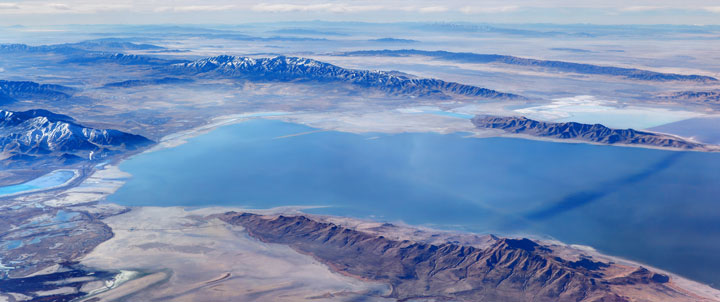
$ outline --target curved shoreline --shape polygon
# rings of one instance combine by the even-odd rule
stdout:
[[[244,229],[233,230],[233,239],[224,237],[214,238],[222,234],[217,232],[233,226],[215,219],[232,211],[274,216],[280,215],[305,216],[318,221],[326,222],[393,239],[438,244],[445,242],[457,242],[484,248],[487,243],[483,239],[499,240],[495,236],[475,233],[441,230],[426,227],[344,217],[310,214],[303,213],[301,208],[286,207],[254,210],[228,207],[212,207],[189,210],[184,207],[137,207],[126,213],[110,218],[108,222],[118,235],[105,242],[81,260],[84,265],[105,269],[124,269],[132,267],[157,270],[158,266],[176,270],[179,278],[187,272],[182,263],[195,256],[194,249],[201,249],[204,243],[195,241],[199,234],[209,234],[208,240],[242,240],[234,244],[249,244],[248,238],[237,234],[246,234]],[[531,239],[558,252],[562,257],[570,259],[588,257],[594,260],[629,267],[644,267],[652,271],[670,276],[670,286],[698,297],[698,301],[720,301],[720,290],[714,289],[708,286],[656,268],[620,258],[606,255],[589,248],[585,248],[556,241]],[[216,285],[243,278],[241,271],[233,273],[223,266],[209,265],[203,272],[214,277],[206,280],[217,281]],[[128,262],[127,257],[147,257],[154,259],[153,266],[145,267],[136,263]],[[177,283],[162,285],[162,292],[182,291]],[[220,272],[234,275],[229,279],[216,280]],[[272,250],[279,248],[277,244],[264,245],[264,249]],[[343,277],[342,272],[338,272],[325,264],[325,268]],[[244,260],[253,262],[254,256]],[[145,252],[137,251],[139,245]],[[216,259],[217,263],[222,263],[223,259]],[[135,249],[127,243],[136,244]],[[255,238],[256,244],[263,241]]]
[[[2,187],[4,188],[23,185],[27,184],[31,182],[36,181],[44,177],[49,177],[53,174],[68,171],[73,172],[73,176],[63,182],[63,183],[47,187],[33,189],[17,192],[4,194],[0,195],[0,199],[25,195],[49,191],[59,189],[71,185],[74,181],[79,179],[82,176],[81,169],[57,169],[50,172],[20,184]]]

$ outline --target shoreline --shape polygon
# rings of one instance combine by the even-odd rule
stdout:
[[[15,186],[22,185],[59,172],[68,171],[73,172],[73,176],[64,182],[60,184],[48,187],[34,189],[0,195],[0,199],[10,198],[14,197],[45,192],[63,188],[70,185],[81,177],[80,169],[69,169],[57,169],[45,174],[39,176],[35,178],[25,182],[16,185],[4,186],[3,188]]]
[[[399,238],[413,240],[410,234],[418,232],[432,234],[443,234],[450,237],[472,237],[493,236],[501,238],[519,239],[526,238],[543,244],[549,246],[557,246],[563,249],[571,250],[579,254],[586,254],[591,256],[596,259],[613,262],[624,265],[644,267],[653,271],[670,276],[675,284],[679,281],[687,286],[691,286],[695,289],[701,289],[705,293],[720,301],[720,288],[714,288],[708,285],[660,268],[635,260],[628,259],[604,253],[591,246],[578,244],[568,243],[555,239],[542,237],[549,235],[525,233],[507,234],[488,232],[477,232],[448,229],[422,225],[414,225],[405,223],[401,221],[385,221],[333,215],[315,214],[303,212],[301,207],[294,212],[282,212],[282,208],[271,208],[269,209],[245,209],[244,212],[267,215],[301,215],[350,227],[355,229],[359,225],[375,225],[390,224],[399,229],[405,230],[405,237],[399,236]]]
[[[720,146],[698,142],[709,149],[685,149],[637,144],[608,144],[581,140],[541,137],[530,135],[509,133],[495,129],[487,129],[477,128],[469,118],[438,114],[434,112],[417,112],[411,111],[416,107],[398,108],[393,110],[362,112],[317,112],[307,111],[287,112],[261,111],[217,116],[209,119],[207,124],[170,134],[163,137],[154,145],[147,149],[116,159],[113,164],[117,166],[122,162],[137,155],[179,146],[185,144],[190,139],[205,134],[221,127],[233,125],[256,119],[263,119],[278,120],[314,128],[313,132],[333,131],[357,134],[378,133],[396,134],[401,133],[419,133],[458,134],[467,133],[469,138],[511,138],[558,143],[585,144],[601,146],[638,148],[655,150],[685,152],[702,152],[711,153],[720,152]],[[450,127],[439,128],[428,125],[381,125],[382,131],[377,130],[378,125],[370,126],[356,123],[366,120],[374,120],[378,115],[383,117],[391,113],[396,119],[388,122],[405,122],[413,118],[426,122],[449,121],[464,124]],[[650,132],[673,136],[685,140],[696,142],[692,139],[673,134],[651,131]],[[327,123],[327,117],[334,117],[333,121]]]
[[[120,240],[128,241],[137,232],[145,233],[154,238],[170,232],[203,232],[202,229],[224,227],[224,223],[218,223],[212,218],[230,211],[275,216],[279,215],[300,216],[305,216],[319,221],[337,224],[373,234],[386,236],[401,240],[406,240],[436,244],[451,240],[483,248],[482,238],[487,237],[493,238],[492,234],[446,230],[423,226],[410,225],[399,222],[387,222],[349,217],[304,213],[304,209],[313,207],[295,207],[291,206],[265,209],[254,209],[231,207],[208,207],[192,209],[178,206],[166,207],[146,206],[148,207],[134,207],[128,212],[112,217],[113,232],[122,232],[122,236],[112,238],[102,244],[111,246],[121,244]],[[496,236],[495,238],[507,238],[514,239],[527,238],[558,251],[566,258],[581,258],[588,255],[596,261],[611,262],[619,265],[633,267],[643,267],[655,272],[670,276],[672,286],[702,298],[706,301],[720,301],[720,289],[716,289],[704,284],[664,270],[638,262],[602,253],[590,247],[564,243],[556,240],[540,239],[534,236]],[[145,221],[154,217],[166,224],[173,224],[183,228],[161,228],[135,227],[128,229],[118,227],[118,221],[131,224],[140,217]],[[84,258],[95,260],[104,258],[93,251],[80,261],[84,264]],[[187,226],[181,222],[189,219],[196,221],[205,221],[200,224],[192,226]],[[155,216],[161,213],[173,213],[170,218]],[[152,226],[153,222],[142,222],[142,226]],[[335,274],[343,275],[329,267],[327,268]],[[127,267],[139,268],[127,263]],[[115,267],[111,269],[124,269],[121,267]]]
[[[263,118],[295,114],[300,114],[300,112],[267,112],[262,111],[258,112],[225,115],[214,117],[210,119],[208,124],[166,135],[159,140],[157,144],[152,147],[134,155],[161,150],[174,147],[179,146],[185,143],[190,139],[207,133],[221,127],[241,123],[252,119]],[[122,161],[131,157],[129,157],[119,160]]]

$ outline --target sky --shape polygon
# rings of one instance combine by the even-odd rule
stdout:
[[[669,24],[714,25],[720,24],[720,0],[543,0],[481,0],[477,1],[457,0],[434,1],[420,0],[358,0],[350,1],[328,0],[235,0],[208,0],[200,1],[178,0],[119,0],[109,1],[87,0],[0,0],[0,25],[23,25],[28,26],[74,24],[164,24],[169,23],[192,24],[234,24],[255,22],[304,21],[314,20],[379,22],[424,21],[502,23],[560,23],[627,24]]]

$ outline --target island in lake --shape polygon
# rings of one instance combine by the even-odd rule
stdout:
[[[696,142],[684,138],[672,135],[632,129],[613,129],[600,124],[586,124],[575,122],[547,122],[535,120],[520,116],[501,116],[479,115],[472,118],[472,123],[477,127],[483,129],[498,129],[508,133],[555,139],[578,141],[603,144],[639,146],[685,150],[720,151],[719,147]]]

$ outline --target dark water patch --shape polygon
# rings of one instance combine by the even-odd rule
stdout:
[[[21,294],[29,297],[31,302],[47,301],[60,302],[71,301],[89,294],[80,290],[84,285],[90,282],[102,281],[103,282],[113,279],[117,274],[117,272],[111,271],[102,271],[90,269],[70,263],[65,263],[57,272],[48,274],[22,278],[4,278],[0,279],[0,292]],[[73,292],[40,295],[42,293],[57,290],[63,288],[74,288]]]
[[[678,152],[670,155],[656,163],[637,173],[622,177],[620,179],[604,184],[593,190],[574,193],[551,205],[542,209],[532,212],[524,217],[531,220],[542,220],[574,209],[599,200],[604,197],[615,192],[620,188],[626,186],[630,186],[647,178],[668,168],[680,158],[684,153]]]

